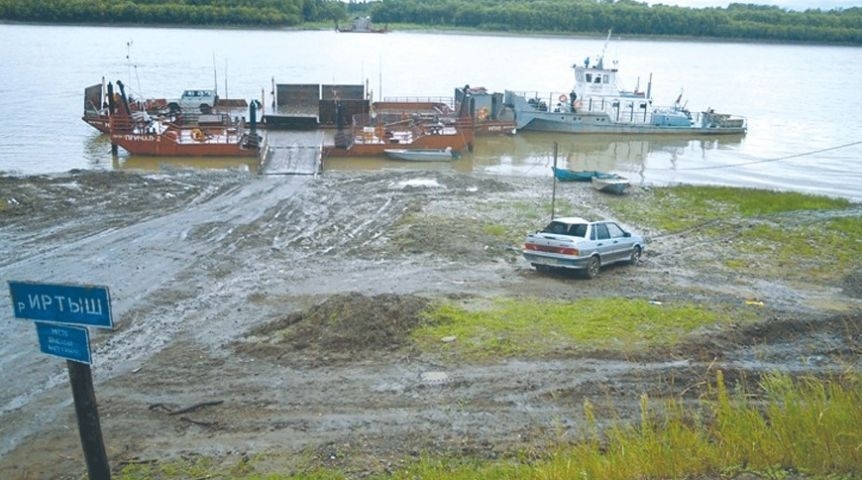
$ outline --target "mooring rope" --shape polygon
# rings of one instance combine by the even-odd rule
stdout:
[[[709,166],[685,168],[674,169],[674,170],[681,171],[706,170],[727,168],[772,162],[813,155],[830,151],[837,150],[862,144],[862,141],[857,141],[842,145],[791,155],[776,158],[755,160],[747,162],[730,164]]]

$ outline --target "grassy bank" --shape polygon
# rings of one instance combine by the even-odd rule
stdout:
[[[720,311],[692,303],[663,304],[642,299],[608,297],[582,299],[572,302],[564,302],[533,299],[498,299],[491,305],[478,308],[464,307],[449,303],[440,304],[426,313],[427,323],[414,332],[413,338],[423,351],[437,355],[452,361],[494,361],[512,357],[535,358],[563,354],[585,354],[598,351],[611,351],[621,355],[642,353],[650,349],[672,347],[686,340],[691,333],[703,328],[717,329],[724,325],[754,322],[755,317],[751,311],[738,310],[734,312]],[[441,338],[453,338],[457,341],[441,342]]]
[[[837,282],[861,267],[858,260],[862,254],[862,214],[845,199],[785,192],[726,187],[678,186],[654,189],[643,197],[611,199],[609,204],[622,219],[659,231],[659,235],[695,235],[700,243],[713,242],[724,246],[726,254],[719,256],[717,266],[741,272],[755,267],[763,277],[796,280],[815,279],[827,282]]]
[[[483,460],[466,457],[421,456],[417,459],[408,459],[392,471],[372,473],[361,478],[402,480],[425,479],[451,479],[565,480],[574,479],[628,480],[652,478],[707,479],[733,478],[743,472],[750,472],[747,478],[786,479],[794,478],[839,480],[859,478],[862,466],[862,384],[856,375],[824,379],[793,380],[783,375],[766,376],[755,391],[737,390],[725,384],[723,374],[719,371],[701,407],[688,407],[676,400],[657,402],[641,396],[641,421],[634,425],[619,425],[599,434],[591,403],[582,405],[588,420],[581,439],[573,443],[562,441],[546,450],[517,452],[503,459]],[[116,477],[121,480],[211,478],[289,480],[327,480],[359,478],[349,473],[321,467],[273,452],[256,457],[244,457],[228,465],[216,458],[198,458],[161,463],[126,465]]]

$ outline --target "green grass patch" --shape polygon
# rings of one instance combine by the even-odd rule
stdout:
[[[778,223],[772,222],[757,224],[743,231],[740,237],[734,240],[732,249],[738,257],[725,259],[725,265],[731,268],[748,269],[754,263],[758,264],[761,272],[784,278],[800,279],[809,278],[826,281],[836,281],[862,267],[859,260],[862,256],[862,217],[843,217],[823,221]]]
[[[413,332],[413,339],[423,350],[466,360],[486,360],[510,357],[540,357],[566,351],[585,352],[599,350],[612,350],[626,353],[641,351],[651,348],[676,345],[698,328],[738,322],[740,318],[693,304],[654,304],[642,299],[608,298],[589,298],[570,302],[530,299],[521,300],[509,299],[496,300],[484,308],[470,309],[451,303],[439,303],[426,313],[426,325]],[[455,336],[456,342],[441,342],[440,338]]]
[[[862,216],[831,216],[827,211],[838,211],[852,206],[848,200],[799,193],[710,186],[676,186],[656,189],[639,196],[608,199],[609,205],[623,220],[651,227],[670,234],[696,229],[701,242],[713,240],[726,247],[726,254],[719,255],[717,264],[732,270],[748,271],[753,267],[763,277],[801,280],[807,278],[833,282],[862,267],[859,260],[862,256]]]
[[[747,218],[772,215],[787,212],[843,209],[851,205],[849,200],[791,192],[784,192],[730,187],[708,186],[690,186],[686,185],[652,189],[647,198],[639,197],[624,197],[611,199],[611,206],[625,219],[647,224],[655,228],[671,232],[681,231],[710,222],[735,217]]]
[[[651,478],[733,478],[744,471],[768,479],[799,478],[798,471],[807,479],[858,479],[862,464],[862,383],[857,375],[825,379],[803,378],[796,381],[783,374],[765,375],[754,391],[726,386],[722,372],[718,371],[701,404],[693,405],[676,399],[654,400],[641,395],[640,422],[614,423],[601,432],[591,402],[583,405],[586,421],[581,436],[569,441],[560,440],[535,451],[514,452],[499,460],[486,460],[469,457],[423,455],[416,459],[407,459],[389,472],[374,472],[362,477],[371,480],[447,479],[452,480],[496,479],[519,480],[635,480]],[[221,467],[206,459],[182,460],[124,467],[115,478],[122,480],[209,478],[230,478],[240,480],[339,480],[351,477],[333,468],[297,468],[286,453],[282,459],[272,454],[266,462],[244,461]]]

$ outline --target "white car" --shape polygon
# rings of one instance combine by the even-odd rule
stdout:
[[[552,220],[544,229],[527,235],[522,253],[525,259],[539,271],[548,271],[554,269],[573,269],[581,271],[589,278],[595,278],[602,266],[620,262],[628,262],[635,265],[640,261],[644,246],[643,238],[624,229],[616,222],[611,220],[589,221],[579,217],[561,217]]]
[[[173,111],[181,110],[185,112],[208,113],[212,111],[218,101],[218,96],[215,90],[203,89],[185,90],[179,99],[169,102],[168,106]]]

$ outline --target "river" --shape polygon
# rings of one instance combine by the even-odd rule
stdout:
[[[0,134],[0,171],[15,174],[42,174],[81,169],[154,168],[159,161],[131,157],[124,152],[112,159],[107,139],[81,120],[84,87],[100,82],[122,80],[130,93],[140,98],[177,98],[183,89],[217,87],[221,97],[259,99],[268,105],[272,83],[367,84],[375,99],[390,97],[452,97],[454,88],[468,84],[494,91],[568,91],[573,81],[571,65],[603,52],[605,38],[419,33],[355,34],[319,31],[0,25],[1,110],[4,121]],[[605,53],[606,60],[616,60],[626,87],[644,86],[651,74],[656,104],[670,104],[681,92],[689,110],[710,109],[747,117],[750,131],[743,137],[595,137],[549,134],[522,134],[478,139],[473,152],[444,167],[506,175],[550,175],[554,144],[558,144],[558,163],[572,168],[616,170],[643,186],[681,183],[733,185],[814,193],[862,201],[862,96],[857,92],[862,74],[862,47],[813,46],[715,42],[638,40],[614,36]],[[331,161],[326,168],[386,168],[386,161]]]

